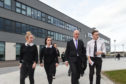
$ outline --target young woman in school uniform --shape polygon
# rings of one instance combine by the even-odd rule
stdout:
[[[40,66],[44,67],[42,66],[44,66],[47,76],[48,82],[50,84],[52,84],[53,80],[53,69],[51,68],[54,68],[54,64],[56,66],[58,66],[58,57],[56,51],[56,50],[52,45],[52,41],[51,37],[47,37],[45,40],[45,46],[42,50],[41,48],[40,55]],[[44,59],[44,64],[42,60]]]
[[[26,42],[21,46],[20,53],[20,84],[25,84],[25,79],[28,75],[29,76],[30,84],[34,84],[34,72],[36,65],[38,61],[38,53],[37,46],[33,43],[34,37],[32,33],[28,31],[28,33],[27,31],[25,36]]]

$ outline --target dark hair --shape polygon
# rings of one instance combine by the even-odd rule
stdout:
[[[52,38],[49,36],[48,35],[45,39],[45,46],[47,43],[46,42],[48,38]],[[51,43],[52,45],[52,42]]]
[[[97,32],[100,32],[97,30],[93,30],[92,33],[92,35]]]

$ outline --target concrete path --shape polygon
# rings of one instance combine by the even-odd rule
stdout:
[[[10,67],[6,68],[0,68],[0,84],[19,84],[19,68],[17,67]],[[121,59],[120,61],[118,61],[114,59],[103,59],[103,64],[102,71],[115,70],[122,69],[126,69],[126,58]],[[71,84],[70,81],[71,78],[68,76],[67,75],[67,74],[69,67],[67,67],[63,64],[62,63],[58,66],[57,71],[56,78],[53,82],[53,84]],[[44,68],[43,68],[38,65],[37,66],[35,72],[35,84],[48,84]],[[89,84],[89,69],[87,68],[85,72],[85,74],[82,78],[81,76],[80,83],[81,84]],[[114,84],[114,83],[104,76],[102,74],[101,84]],[[29,80],[30,79],[26,78],[26,84],[29,84]],[[95,80],[94,83],[95,84]],[[94,77],[95,79],[95,76]]]

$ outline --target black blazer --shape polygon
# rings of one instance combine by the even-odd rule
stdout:
[[[37,46],[35,44],[32,46],[27,46],[24,44],[22,44],[20,51],[20,63],[22,63],[33,64],[35,61],[37,64],[38,60],[38,53]]]
[[[43,47],[40,52],[40,63],[43,63],[42,59],[43,60],[44,58],[44,63],[47,64],[56,63],[60,63],[58,62],[58,58],[56,50],[52,45],[52,48],[49,48]]]
[[[77,50],[76,47],[75,47],[73,39],[69,41],[68,40],[66,49],[65,53],[66,61],[72,62],[76,62],[77,61],[76,57],[77,59],[77,54],[78,52],[79,56],[82,60],[82,61],[86,61],[87,60],[86,55],[86,49],[85,49],[83,41],[79,40],[78,41],[78,46]]]

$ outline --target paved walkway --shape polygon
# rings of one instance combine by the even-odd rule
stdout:
[[[19,84],[19,71],[18,67],[10,67],[8,68],[1,68],[0,71],[1,72],[0,75],[0,84]],[[103,66],[102,70],[104,71],[121,69],[126,69],[126,58],[121,59],[120,61],[118,61],[114,59],[104,59],[103,62]],[[56,78],[53,82],[53,84],[70,84],[70,77],[67,76],[67,72],[69,68],[62,64],[60,64],[60,65],[57,69],[57,73]],[[43,68],[38,65],[36,68],[35,73],[35,84],[48,84],[44,68]],[[88,77],[89,73],[89,69],[87,68],[85,72],[85,74],[82,78],[81,76],[80,83],[81,84],[89,84],[89,78],[88,80],[89,76]],[[101,84],[114,84],[114,83],[104,76],[102,74]],[[29,80],[27,77],[26,82],[26,84],[29,84]],[[95,84],[95,80],[94,83]],[[95,76],[94,77],[95,79]]]

